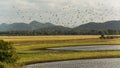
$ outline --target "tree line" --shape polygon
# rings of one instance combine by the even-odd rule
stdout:
[[[0,31],[0,35],[3,36],[7,36],[11,35],[16,36],[30,36],[43,35],[100,35],[101,33],[101,32],[106,35],[119,35],[120,34],[120,30],[109,30],[111,29],[107,30],[66,30],[62,29],[64,30],[40,30],[26,31]]]

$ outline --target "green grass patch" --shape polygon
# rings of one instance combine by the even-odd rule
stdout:
[[[28,64],[31,63],[42,62],[51,61],[66,60],[81,59],[95,58],[99,58],[114,57],[120,57],[120,51],[66,51],[52,50],[41,50],[38,52],[25,52],[19,53],[19,56],[21,56],[21,59],[19,61],[20,63],[24,63],[23,62]]]

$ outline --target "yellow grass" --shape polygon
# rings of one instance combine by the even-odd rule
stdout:
[[[64,40],[77,39],[86,39],[93,38],[97,38],[100,36],[96,35],[59,35],[57,36],[0,36],[0,39],[4,39],[6,41],[31,41],[35,40],[33,41],[38,40],[42,40],[40,41],[45,40],[43,41],[48,40]]]
[[[18,53],[20,57],[20,60],[17,61],[20,63],[30,63],[46,61],[60,60],[77,59],[88,58],[92,58],[109,57],[120,57],[120,53],[119,49],[118,51],[69,51],[53,50],[42,50],[41,48],[55,47],[68,46],[76,46],[85,45],[102,44],[120,44],[120,39],[99,39],[99,35],[70,35],[66,36],[65,35],[61,36],[0,36],[0,39],[2,39],[6,41],[10,41],[14,42],[14,45],[13,45],[16,49],[16,50]]]

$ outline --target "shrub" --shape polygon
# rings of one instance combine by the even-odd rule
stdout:
[[[4,63],[0,62],[0,68],[7,68],[5,67],[6,65]]]
[[[17,54],[15,50],[16,49],[12,47],[12,43],[3,41],[4,40],[0,40],[0,62],[11,63],[15,63],[16,62],[18,58]]]

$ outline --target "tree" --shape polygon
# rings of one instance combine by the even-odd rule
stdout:
[[[100,39],[105,39],[104,33],[101,31],[99,31],[100,37]]]
[[[4,40],[0,40],[0,62],[13,63],[15,63],[16,62],[18,58],[17,54],[15,50],[16,49],[12,47],[12,43],[3,41]]]

